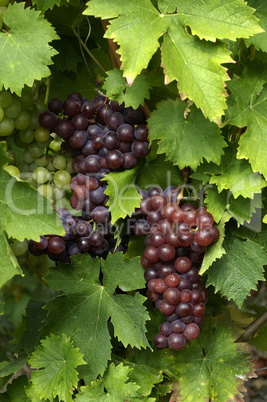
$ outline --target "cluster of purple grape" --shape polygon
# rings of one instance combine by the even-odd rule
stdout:
[[[158,187],[153,187],[147,192],[141,190],[142,199],[139,210],[135,212],[140,215],[135,224],[135,234],[139,236],[145,236],[145,249],[141,262],[145,270],[145,278],[147,282],[147,295],[167,320],[160,325],[160,333],[155,336],[154,341],[155,345],[160,348],[169,347],[174,350],[178,350],[184,347],[187,341],[197,338],[200,332],[199,325],[203,322],[207,297],[199,277],[199,269],[207,246],[217,241],[219,236],[219,232],[210,213],[204,207],[196,208],[192,203],[185,203],[180,207],[176,202],[179,192],[178,187],[169,187],[164,191]]]
[[[38,242],[30,240],[29,245],[29,250],[33,255],[38,256],[44,254],[48,254],[49,258],[54,261],[58,261],[66,263],[70,263],[70,257],[79,253],[89,253],[94,259],[97,255],[105,258],[109,252],[115,252],[116,241],[108,225],[94,228],[92,224],[80,217],[74,216],[65,208],[62,208],[57,211],[61,218],[62,223],[66,233],[64,237],[53,235],[41,236]],[[116,251],[121,251],[125,252],[127,247],[127,236],[124,236]]]
[[[32,254],[38,255],[47,253],[52,260],[66,262],[70,262],[70,257],[76,254],[87,252],[93,257],[100,255],[105,258],[109,251],[114,253],[115,243],[113,229],[110,223],[110,213],[107,205],[108,197],[104,194],[106,183],[101,180],[109,171],[131,169],[135,167],[139,159],[149,155],[148,131],[144,114],[140,108],[136,110],[130,107],[126,108],[115,101],[109,102],[108,98],[99,95],[90,101],[73,91],[63,102],[55,97],[48,102],[48,110],[40,114],[39,119],[40,126],[55,133],[63,140],[62,145],[74,158],[72,166],[73,170],[76,174],[71,178],[69,185],[73,194],[70,199],[71,208],[82,211],[80,217],[74,216],[66,209],[58,209],[66,233],[64,237],[50,235],[41,237],[40,242],[30,242],[29,248]],[[126,240],[115,251],[125,251]]]
[[[109,102],[108,98],[101,95],[97,96],[91,101],[83,97],[78,93],[74,92],[69,95],[63,103],[57,98],[51,99],[48,104],[49,110],[42,113],[39,117],[39,122],[42,127],[53,131],[60,137],[66,141],[68,151],[75,155],[73,166],[74,171],[84,174],[95,174],[99,176],[106,174],[109,170],[126,169],[130,169],[137,165],[138,158],[146,157],[150,152],[148,140],[148,133],[145,116],[141,109],[135,109],[121,105],[114,101]]]

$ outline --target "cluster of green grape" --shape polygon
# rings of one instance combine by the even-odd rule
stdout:
[[[41,102],[34,102],[33,97],[33,92],[31,88],[24,88],[20,96],[12,94],[8,91],[3,90],[0,94],[0,137],[5,138],[8,142],[13,141],[15,146],[20,151],[16,153],[16,158],[5,169],[12,175],[24,180],[28,181],[31,186],[37,189],[39,193],[54,201],[61,200],[64,196],[71,178],[73,158],[71,154],[61,149],[62,141],[57,135],[44,128],[39,126],[39,114],[46,108]]]

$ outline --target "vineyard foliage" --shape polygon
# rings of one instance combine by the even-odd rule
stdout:
[[[108,205],[118,245],[124,230],[124,219],[133,214],[140,204],[140,189],[147,190],[153,186],[181,186],[185,199],[207,209],[213,216],[220,233],[219,240],[207,248],[200,272],[208,294],[206,317],[200,336],[178,351],[156,348],[153,339],[163,318],[146,296],[144,269],[139,262],[144,250],[144,240],[133,235],[129,241],[127,252],[109,253],[107,258],[92,258],[87,253],[73,256],[69,264],[52,262],[45,256],[15,255],[11,244],[50,234],[64,236],[65,231],[55,210],[61,206],[70,209],[68,189],[65,198],[55,202],[43,195],[27,182],[9,173],[7,166],[20,159],[22,152],[11,135],[0,137],[0,284],[1,288],[0,321],[0,388],[3,401],[51,402],[88,401],[213,401],[224,402],[243,397],[245,380],[254,376],[251,347],[265,351],[267,347],[266,324],[245,343],[235,342],[245,328],[265,310],[258,290],[266,280],[267,252],[267,118],[267,6],[265,0],[118,0],[52,0],[12,1],[0,0],[0,18],[3,23],[0,33],[0,89],[20,98],[26,87],[40,111],[46,110],[49,99],[56,98],[63,100],[74,90],[90,100],[101,94],[135,109],[141,105],[147,119],[151,152],[147,157],[140,160],[134,169],[108,173],[105,193],[109,198]],[[6,385],[20,369],[26,367],[33,368],[30,380],[23,374]]]

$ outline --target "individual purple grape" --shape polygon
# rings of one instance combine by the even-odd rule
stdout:
[[[39,116],[39,122],[40,126],[46,129],[50,129],[52,130],[55,126],[58,120],[56,114],[50,111],[43,111]]]
[[[185,347],[186,343],[186,340],[183,334],[175,333],[173,333],[169,335],[168,340],[168,346],[173,350],[179,350]]]
[[[125,123],[125,120],[122,113],[118,112],[113,112],[113,113],[109,115],[106,119],[106,123],[109,129],[114,131],[118,129],[119,127]]]
[[[161,349],[166,348],[168,345],[168,337],[165,336],[161,334],[157,334],[154,338],[154,343],[156,346],[157,347]]]
[[[101,164],[100,157],[97,155],[88,155],[85,160],[85,168],[88,173],[95,173],[99,172],[101,168]]]
[[[74,128],[70,120],[66,119],[63,119],[58,121],[55,127],[55,131],[58,136],[65,140],[69,138],[73,135],[74,131]]]
[[[119,150],[113,149],[109,151],[108,151],[105,157],[107,164],[108,168],[111,169],[117,169],[123,165],[124,161],[124,157],[122,153]]]
[[[134,131],[134,136],[137,140],[142,141],[146,141],[148,137],[148,130],[146,125],[145,124],[141,124],[137,126]]]
[[[184,330],[186,326],[186,324],[182,321],[178,319],[176,320],[175,320],[171,322],[171,326],[172,332],[177,333],[181,333],[179,334],[183,333]]]
[[[48,103],[48,109],[52,112],[56,114],[58,114],[62,112],[63,110],[63,104],[60,99],[56,98],[52,98]]]
[[[87,118],[89,118],[93,116],[95,112],[95,106],[89,101],[82,103],[81,111],[82,115],[83,115]]]
[[[75,129],[78,130],[83,131],[81,130],[86,130],[88,126],[88,119],[82,114],[77,114],[79,115],[75,115],[72,120],[72,123]]]
[[[48,251],[52,254],[57,255],[63,253],[65,249],[65,244],[64,240],[61,237],[55,236],[48,240]]]
[[[110,212],[109,211],[106,207],[102,206],[98,206],[92,210],[92,215],[91,215],[94,222],[98,223],[102,223],[107,222],[110,216]]]
[[[138,158],[130,152],[126,152],[125,154],[124,152],[124,159],[123,166],[122,166],[125,170],[132,169],[136,166],[138,162]]]
[[[79,97],[69,95],[65,101],[63,103],[64,111],[66,115],[71,116],[71,117],[79,114],[81,109],[82,103],[82,102]]]
[[[131,125],[127,124],[123,124],[119,126],[117,130],[117,134],[120,141],[127,143],[132,143],[132,142],[134,138],[134,129]]]
[[[189,341],[195,339],[199,336],[200,332],[199,326],[197,324],[193,323],[189,323],[188,326],[187,324],[183,333],[183,334],[187,341],[188,339]]]
[[[74,148],[78,148],[76,149],[83,148],[84,146],[87,142],[87,132],[85,131],[77,131],[77,128],[72,135],[72,136],[68,138],[69,144]]]
[[[172,328],[170,323],[167,321],[164,322],[160,325],[159,330],[161,334],[168,337],[172,332]]]
[[[135,140],[132,145],[131,147],[131,151],[135,156],[139,158],[143,158],[147,156],[150,152],[149,144],[150,143],[146,142]]]

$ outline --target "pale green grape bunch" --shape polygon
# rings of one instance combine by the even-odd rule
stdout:
[[[13,141],[16,147],[21,149],[18,153],[21,155],[20,160],[12,161],[5,169],[10,175],[25,180],[42,195],[50,199],[55,202],[58,202],[64,198],[69,188],[69,183],[73,172],[72,165],[73,159],[72,155],[62,148],[63,140],[54,133],[48,128],[40,127],[39,120],[39,115],[45,108],[41,102],[34,102],[33,97],[33,89],[26,87],[22,90],[21,97],[15,94],[11,94],[7,89],[0,92],[0,137],[5,137],[8,144]]]

